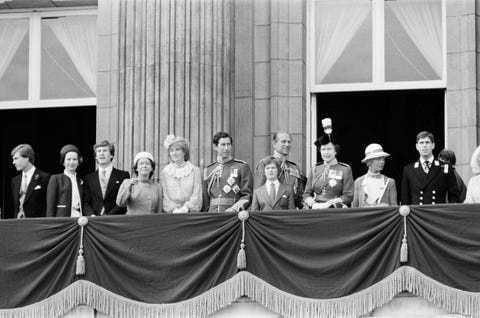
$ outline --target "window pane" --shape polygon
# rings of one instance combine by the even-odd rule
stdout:
[[[19,100],[28,100],[28,95],[29,58],[29,19],[0,19],[0,101]]]
[[[372,8],[370,0],[316,0],[315,6],[315,84],[366,82],[372,82],[372,18],[371,14]]]
[[[386,81],[411,81],[434,80],[441,79],[442,69],[442,36],[441,1],[437,0],[396,0],[396,1],[385,1],[385,77]]]
[[[96,77],[96,16],[67,16],[69,17],[47,18],[42,19],[41,85],[41,99],[78,98],[95,97]]]

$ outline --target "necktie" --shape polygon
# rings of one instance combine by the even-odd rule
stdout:
[[[424,164],[425,169],[424,167],[424,169],[427,174],[429,173],[430,169],[430,163],[429,161],[425,161]]]
[[[102,196],[105,197],[106,190],[108,181],[107,182],[106,171],[105,169],[102,169],[100,175],[100,182],[101,186]]]
[[[272,204],[274,204],[276,195],[275,185],[272,181],[272,183],[270,183],[270,194],[269,194],[271,201]]]
[[[19,208],[19,212],[17,216],[17,218],[25,218],[25,213],[23,207],[24,202],[27,189],[27,175],[25,174],[23,174],[20,190],[19,197],[19,201],[20,205]]]
[[[22,180],[21,186],[20,193],[21,194],[25,195],[27,190],[27,176],[28,175],[24,174]]]

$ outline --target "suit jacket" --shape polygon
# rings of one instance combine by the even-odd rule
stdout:
[[[456,177],[451,166],[447,164],[440,164],[439,160],[434,160],[432,165],[428,174],[425,173],[419,160],[418,161],[404,167],[402,181],[402,197],[401,204],[432,204],[445,203],[448,195],[448,203],[456,203],[460,202],[459,195],[459,191]]]
[[[116,200],[119,189],[124,179],[129,179],[130,177],[128,172],[113,168],[108,182],[105,197],[102,196],[102,194],[98,170],[86,175],[85,180],[83,185],[84,189],[84,215],[100,215],[103,207],[105,209],[104,213],[105,215],[124,214],[126,213],[126,208],[120,207],[116,204]]]
[[[384,183],[386,188],[382,196],[378,201],[377,205],[397,205],[397,194],[395,180],[382,175]],[[367,206],[365,199],[365,195],[364,189],[362,186],[363,183],[367,174],[355,179],[354,186],[354,197],[352,203],[352,207],[362,207]]]
[[[275,202],[272,201],[267,191],[266,185],[261,186],[254,190],[253,198],[251,208],[252,211],[265,210],[294,210],[295,206],[293,190],[290,186],[280,183],[275,199]]]
[[[63,173],[59,174],[52,175],[49,181],[47,191],[47,211],[46,213],[47,217],[71,217],[72,193],[72,183],[69,177]],[[83,192],[82,181],[77,175],[77,181],[78,189],[80,196],[80,202],[84,202],[83,201]],[[83,204],[81,203],[81,211],[83,216]]]
[[[37,217],[45,217],[46,213],[46,195],[48,183],[50,176],[50,174],[43,172],[39,169],[35,168],[32,178],[27,188],[24,201],[23,207],[26,218]],[[11,188],[14,205],[14,215],[16,217],[20,210],[19,203],[19,196],[22,178],[22,174],[20,174],[11,179]]]

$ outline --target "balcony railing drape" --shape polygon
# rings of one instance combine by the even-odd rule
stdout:
[[[412,206],[405,222],[397,207],[365,209],[331,209],[319,211],[251,212],[243,227],[236,214],[216,214],[202,213],[182,215],[171,214],[136,216],[117,216],[89,218],[89,223],[84,227],[83,244],[86,274],[77,276],[75,271],[81,232],[75,218],[49,218],[0,221],[0,230],[0,317],[57,317],[80,304],[89,305],[112,317],[148,317],[167,316],[200,317],[211,314],[245,294],[270,310],[286,317],[356,317],[386,303],[401,291],[407,290],[432,302],[452,313],[480,316],[480,205],[443,205],[439,206]],[[246,270],[237,270],[237,258],[243,233],[246,253]],[[408,262],[400,263],[400,253],[405,223],[408,245]]]

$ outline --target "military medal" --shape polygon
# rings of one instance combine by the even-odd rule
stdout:
[[[233,176],[231,175],[227,180],[228,185],[231,186],[235,183],[235,180]]]
[[[328,182],[329,186],[333,188],[334,187],[337,185],[337,181],[334,179],[330,179]]]
[[[228,193],[232,190],[230,186],[229,185],[225,185],[223,188],[223,191],[226,193]]]
[[[233,188],[233,190],[235,193],[236,195],[240,190],[240,189],[238,185],[235,185]]]
[[[239,169],[235,168],[233,170],[232,168],[231,177],[238,177],[238,170]]]

